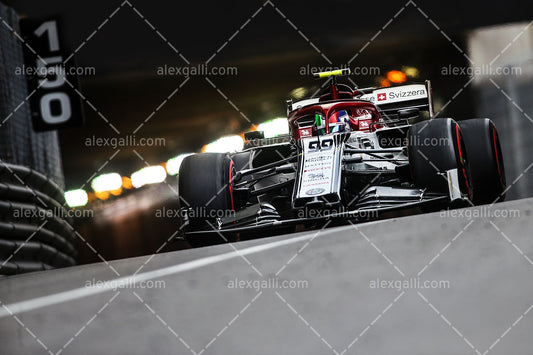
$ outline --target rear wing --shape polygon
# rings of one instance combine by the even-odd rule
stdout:
[[[358,98],[369,101],[374,104],[386,115],[398,115],[400,110],[411,109],[417,109],[421,111],[428,111],[430,117],[434,117],[434,110],[431,84],[428,79],[424,84],[412,84],[390,87],[374,89],[366,89],[360,90],[366,93]]]

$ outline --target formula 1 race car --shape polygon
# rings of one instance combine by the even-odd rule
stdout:
[[[352,89],[349,85],[337,83],[337,77],[350,74],[348,68],[315,74],[320,78],[326,78],[331,82],[320,96],[295,102],[287,101],[289,134],[271,139],[256,131],[245,134],[246,145],[243,151],[232,153],[212,153],[194,154],[184,159],[179,172],[179,188],[183,236],[193,246],[201,246],[323,227],[390,217],[399,212],[407,214],[498,202],[504,199],[506,186],[503,160],[497,131],[493,122],[487,118],[471,119],[458,122],[450,118],[435,118],[430,82],[381,88]]]

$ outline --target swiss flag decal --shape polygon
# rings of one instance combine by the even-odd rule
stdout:
[[[387,99],[386,93],[381,93],[377,95],[377,100],[379,101],[383,101]]]

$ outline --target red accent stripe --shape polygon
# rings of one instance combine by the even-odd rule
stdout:
[[[234,163],[231,159],[229,170],[229,188],[231,203],[231,209],[234,210],[235,210],[234,205],[233,193],[232,184],[232,171]]]
[[[461,161],[461,165],[463,161],[463,159],[461,149],[460,142],[459,127],[460,126],[456,125],[456,136],[458,148]]]
[[[496,133],[495,128],[496,127],[492,126],[492,131],[494,150],[496,158],[498,174],[499,174],[500,182],[503,188],[505,189],[505,184],[504,186],[501,170],[499,161],[498,148],[497,150]]]
[[[460,125],[456,124],[456,136],[458,149],[462,167],[463,175],[465,179],[466,189],[467,187],[467,192],[469,197],[472,198],[472,195],[471,190],[469,185],[465,167],[464,166],[462,154],[460,137],[459,132],[459,126]]]

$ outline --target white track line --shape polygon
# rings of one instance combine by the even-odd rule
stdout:
[[[165,277],[171,275],[177,274],[239,257],[258,253],[279,247],[309,240],[315,237],[315,233],[310,233],[303,236],[282,240],[229,252],[218,255],[203,258],[175,265],[130,276],[126,276],[107,281],[100,287],[83,287],[9,304],[1,305],[0,310],[0,318],[7,317],[53,305],[71,301],[113,290],[116,284],[125,284],[132,285],[144,281]],[[321,234],[330,234],[325,231]]]

